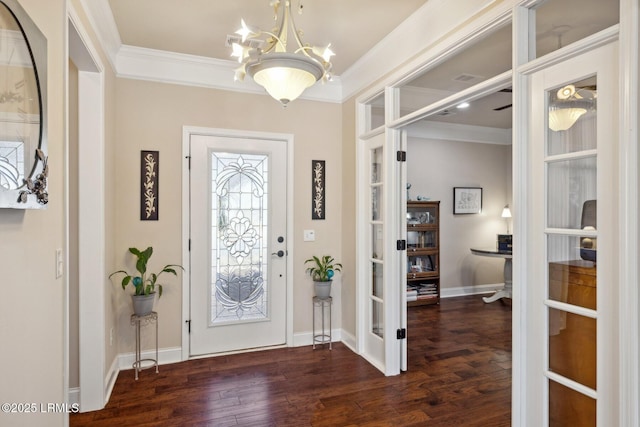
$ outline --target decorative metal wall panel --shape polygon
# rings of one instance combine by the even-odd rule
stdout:
[[[141,187],[140,220],[159,220],[159,204],[158,200],[159,190],[159,151],[141,151]]]
[[[268,280],[267,255],[269,180],[269,159],[267,155],[242,153],[212,152],[210,157],[211,167],[211,289],[210,325],[225,323],[268,319]]]
[[[325,219],[326,210],[325,191],[326,170],[325,165],[325,161],[317,160],[312,160],[312,220],[321,220]]]

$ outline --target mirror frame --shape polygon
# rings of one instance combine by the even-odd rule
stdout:
[[[40,127],[38,148],[32,153],[33,159],[33,166],[29,174],[24,180],[24,184],[16,189],[7,189],[0,186],[0,208],[29,209],[44,209],[48,202],[48,189],[47,185],[48,171],[47,124],[47,42],[46,38],[19,3],[15,0],[0,0],[1,4],[7,7],[14,16],[22,29],[23,35],[27,42],[35,68],[36,80],[38,86],[40,109]]]

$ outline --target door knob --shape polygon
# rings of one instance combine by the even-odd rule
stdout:
[[[277,252],[272,253],[272,255],[277,255],[279,257],[283,257],[285,253],[283,250],[280,250]]]

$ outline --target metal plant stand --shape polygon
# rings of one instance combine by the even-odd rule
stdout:
[[[312,312],[313,320],[313,348],[314,350],[317,344],[329,344],[329,349],[332,350],[332,336],[331,315],[332,297],[322,298],[314,296],[313,299],[313,314]],[[320,309],[321,315],[321,329],[320,333],[316,334],[316,324],[315,320],[316,316],[316,309]],[[329,326],[327,331],[325,328],[325,309],[328,309],[328,320]]]
[[[141,316],[134,314],[131,315],[131,324],[136,327],[136,346],[135,361],[132,366],[135,371],[135,380],[138,380],[138,375],[140,371],[155,367],[156,373],[159,373],[158,362],[158,313],[153,311],[151,313]],[[142,359],[141,356],[141,326],[150,324],[151,323],[155,323],[155,359],[148,358]]]

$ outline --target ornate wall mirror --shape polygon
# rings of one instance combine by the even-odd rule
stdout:
[[[47,162],[46,114],[47,48],[46,38],[16,0],[0,0],[0,208],[41,209],[48,203],[47,182],[48,169]]]

